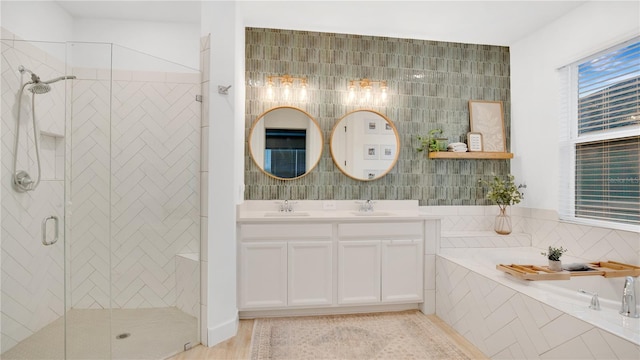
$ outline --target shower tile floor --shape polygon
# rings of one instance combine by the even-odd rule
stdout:
[[[72,309],[67,314],[68,325],[67,330],[67,359],[87,360],[92,359],[164,359],[183,351],[185,344],[190,342],[192,346],[198,343],[198,322],[196,318],[172,307],[167,308],[95,310],[91,309],[86,310]],[[64,318],[59,318],[3,354],[1,359],[64,359]],[[128,337],[121,339],[115,339],[118,334],[130,333]],[[110,313],[112,318],[110,330],[109,319]]]

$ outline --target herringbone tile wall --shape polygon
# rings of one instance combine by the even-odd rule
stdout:
[[[480,274],[442,257],[436,257],[436,281],[438,289],[436,293],[436,314],[485,354],[492,359],[637,359],[640,352],[640,346],[580,319],[557,309]],[[588,300],[584,302],[587,309]]]
[[[19,73],[18,66],[22,65],[36,73],[44,80],[64,75],[64,64],[28,42],[15,39],[12,33],[2,29],[2,77],[1,81],[2,97],[1,131],[2,137],[2,166],[0,174],[2,190],[1,274],[2,278],[1,298],[2,326],[1,351],[5,351],[44,326],[64,314],[64,240],[50,246],[43,246],[41,241],[41,222],[46,216],[54,215],[64,220],[64,182],[62,177],[57,177],[50,164],[43,165],[43,177],[39,186],[34,192],[18,193],[12,188],[12,166],[17,119],[17,96],[23,83],[29,80],[28,75]],[[40,129],[51,134],[64,135],[65,102],[63,84],[57,83],[52,85],[52,91],[35,97],[36,115]],[[37,168],[31,121],[32,114],[31,107],[32,94],[25,89],[22,96],[18,169],[26,169],[34,177],[37,173]],[[43,145],[41,152],[43,159],[57,159],[56,136],[41,136]],[[64,50],[64,44],[42,44],[46,47],[60,47]],[[64,227],[60,226],[60,239],[64,238]],[[54,234],[48,233],[50,241]]]
[[[440,247],[490,247],[531,246],[544,251],[549,246],[568,248],[567,255],[594,261],[599,261],[604,259],[640,265],[640,238],[637,232],[619,230],[569,223],[560,221],[557,211],[536,209],[514,206],[508,210],[512,217],[513,233],[508,236],[496,235],[493,229],[495,218],[498,212],[497,206],[433,206],[421,207],[421,213],[440,216],[442,236]]]
[[[73,308],[109,307],[130,308],[176,306],[175,255],[181,253],[198,253],[200,245],[199,203],[200,153],[200,105],[194,99],[200,88],[200,74],[173,75],[167,82],[167,74],[117,71],[112,84],[111,125],[108,121],[109,101],[109,82],[98,78],[83,77],[74,82],[72,157],[72,195],[73,211],[71,237],[71,293]],[[109,276],[111,276],[111,304],[109,304]],[[90,74],[88,70],[78,74]]]

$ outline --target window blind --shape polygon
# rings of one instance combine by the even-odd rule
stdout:
[[[583,143],[576,145],[576,166],[575,170],[576,188],[575,207],[576,217],[612,221],[631,224],[640,224],[640,185],[639,180],[640,168],[639,164],[640,144],[640,137]]]
[[[582,63],[578,67],[578,126],[579,134],[618,128],[626,126],[640,124],[640,41]]]
[[[561,218],[600,225],[605,224],[618,228],[636,228],[640,223],[640,39],[636,38],[615,48],[560,69],[561,82],[560,95],[561,124],[560,129],[561,186],[559,211]]]

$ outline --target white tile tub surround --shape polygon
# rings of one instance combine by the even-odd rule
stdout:
[[[509,211],[512,217],[513,233],[505,237],[495,234],[493,230],[495,216],[498,212],[497,205],[492,206],[424,206],[419,208],[422,213],[441,216],[442,238],[440,247],[497,247],[522,246],[527,244],[527,238],[530,238],[530,245],[542,251],[546,250],[549,245],[557,247],[562,246],[568,249],[567,255],[574,256],[594,261],[606,259],[635,264],[640,264],[640,235],[636,232],[609,229],[592,226],[580,225],[560,221],[556,211],[535,209],[513,206],[509,207]]]
[[[640,323],[638,319],[625,318],[618,314],[623,280],[600,277],[588,277],[574,278],[569,281],[531,282],[517,280],[495,269],[498,262],[543,264],[546,259],[539,253],[549,246],[563,246],[569,250],[562,260],[584,262],[588,261],[613,260],[640,265],[640,237],[638,233],[572,224],[560,221],[555,211],[534,209],[513,206],[509,209],[513,223],[513,233],[507,236],[495,235],[493,228],[497,206],[443,206],[439,207],[420,207],[421,212],[442,217],[441,230],[435,261],[436,314],[491,358],[562,359],[570,358],[591,359],[638,359],[640,355]],[[590,297],[576,292],[578,288],[599,292],[603,310],[598,312],[588,309]],[[503,254],[502,260],[496,259],[496,254]]]
[[[625,318],[617,313],[619,303],[601,298],[602,311],[596,311],[588,308],[590,298],[577,293],[577,289],[570,290],[559,287],[555,290],[547,282],[529,282],[516,279],[494,269],[496,262],[528,263],[541,256],[532,248],[510,249],[443,249],[436,260],[437,275],[436,314],[491,358],[562,359],[569,358],[592,359],[638,359],[640,355],[640,319]],[[611,282],[623,289],[619,279],[606,279],[598,276],[552,282],[569,288],[576,287],[594,288],[607,296],[606,285],[588,285],[589,279],[604,282]]]

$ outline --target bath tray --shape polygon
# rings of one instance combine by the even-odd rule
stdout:
[[[509,264],[509,265],[501,264],[496,265],[496,269],[503,271],[523,280],[569,280],[571,276],[571,273],[567,271],[555,272],[550,270],[545,266]]]
[[[598,262],[593,262],[588,264],[597,271],[594,272],[602,272],[602,276],[607,278],[611,277],[640,276],[640,266],[623,263],[612,261],[602,261]],[[592,275],[596,275],[589,272],[582,272],[585,274],[579,274],[572,272],[571,276]]]
[[[588,271],[566,271],[556,272],[549,270],[547,266],[527,265],[522,265],[514,264],[508,265],[502,264],[496,265],[496,269],[510,274],[520,279],[527,280],[568,280],[574,276],[603,276],[607,278],[613,277],[636,276],[640,276],[640,266],[611,261],[600,261],[587,264],[593,269]]]

